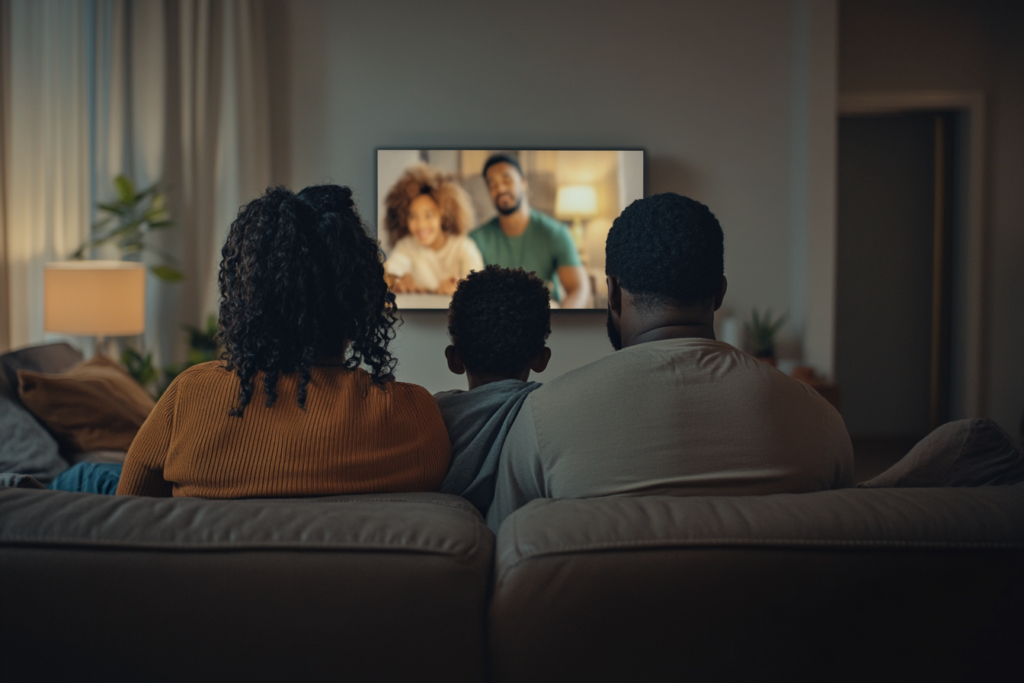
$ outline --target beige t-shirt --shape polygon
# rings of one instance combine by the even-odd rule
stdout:
[[[480,271],[484,269],[483,259],[474,241],[465,236],[448,235],[445,243],[438,251],[422,245],[413,237],[408,235],[397,242],[385,262],[385,267],[388,273],[399,277],[410,273],[417,284],[432,291],[438,288],[442,281],[452,277],[458,280],[466,278],[471,271]]]
[[[624,349],[545,384],[527,398],[504,443],[498,467],[495,497],[487,516],[487,524],[495,531],[506,516],[535,498],[574,498],[616,495],[750,495],[809,492],[853,485],[853,449],[840,414],[813,389],[725,343],[713,340],[689,338],[644,343]]]

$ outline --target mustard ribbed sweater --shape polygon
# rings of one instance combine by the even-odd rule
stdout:
[[[121,495],[226,498],[307,496],[376,492],[437,491],[449,467],[450,443],[441,414],[430,394],[420,386],[396,382],[387,383],[385,390],[373,385],[367,372],[336,367],[314,367],[304,410],[296,406],[297,374],[282,376],[278,382],[276,403],[268,409],[262,389],[262,373],[256,377],[254,397],[241,418],[229,417],[228,410],[237,404],[239,381],[219,360],[189,368],[168,387],[130,446],[116,494]]]

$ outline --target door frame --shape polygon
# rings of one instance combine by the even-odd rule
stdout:
[[[965,414],[959,417],[982,417],[985,412],[987,360],[985,350],[987,311],[985,272],[986,255],[985,250],[987,232],[984,205],[985,135],[985,95],[980,91],[887,91],[883,92],[855,92],[841,93],[838,98],[837,117],[942,110],[967,113],[967,139],[965,216],[966,271],[961,285],[965,303],[965,334],[963,391],[962,402]]]

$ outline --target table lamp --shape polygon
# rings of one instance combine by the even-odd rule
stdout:
[[[557,217],[563,219],[570,219],[574,222],[570,230],[582,262],[586,262],[584,218],[593,217],[597,212],[597,201],[595,187],[588,185],[565,185],[558,187],[557,191],[555,212]]]
[[[96,350],[101,348],[106,337],[139,335],[145,330],[145,266],[137,262],[89,260],[70,261],[47,263],[44,270],[44,330],[49,332],[96,337]]]

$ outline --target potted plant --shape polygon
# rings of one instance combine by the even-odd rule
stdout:
[[[177,375],[194,365],[219,359],[222,352],[218,337],[219,331],[217,317],[211,314],[207,319],[205,329],[189,325],[182,325],[182,329],[188,333],[189,346],[186,363],[171,365],[164,369],[164,383],[159,390],[161,394]]]
[[[113,179],[118,199],[110,202],[99,202],[97,207],[102,216],[91,227],[90,236],[72,255],[72,259],[84,259],[89,250],[112,242],[118,248],[122,260],[140,260],[144,251],[157,251],[164,261],[162,265],[150,266],[149,270],[160,279],[169,282],[177,282],[183,279],[183,274],[176,268],[167,264],[174,259],[164,252],[146,242],[148,235],[155,230],[165,229],[173,226],[164,195],[155,184],[139,192],[131,180],[122,174]]]
[[[752,308],[751,322],[744,324],[749,335],[753,349],[753,355],[759,359],[774,366],[776,365],[775,350],[775,338],[784,323],[786,315],[784,314],[773,320],[770,309],[766,309],[763,315],[759,314],[758,309]]]

